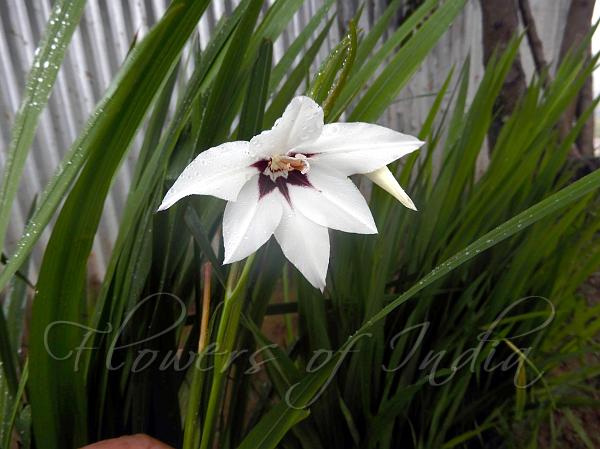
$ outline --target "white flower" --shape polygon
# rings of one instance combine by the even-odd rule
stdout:
[[[245,258],[257,250],[274,234],[285,255],[314,287],[324,290],[330,250],[328,228],[352,233],[373,234],[378,232],[372,215],[364,198],[348,176],[355,174],[365,174],[407,206],[414,209],[414,204],[398,184],[386,165],[419,148],[424,143],[415,138],[381,126],[365,123],[336,123],[324,125],[322,108],[309,98],[300,96],[293,99],[272,129],[252,138],[250,142],[240,141],[225,143],[203,152],[189,164],[167,193],[159,210],[164,210],[182,198],[193,194],[210,195],[227,200],[223,221],[223,233],[226,264]]]

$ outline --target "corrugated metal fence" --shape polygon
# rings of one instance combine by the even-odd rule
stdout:
[[[8,239],[9,251],[21,235],[27,212],[36,193],[41,190],[52,174],[120,66],[136,33],[142,36],[163,13],[169,0],[89,0],[82,21],[73,38],[47,109],[43,113],[35,142],[26,166],[16,205],[13,210]],[[470,0],[464,11],[428,58],[423,66],[382,121],[395,129],[413,132],[418,130],[433,100],[428,95],[437,91],[452,66],[461,65],[470,54],[472,62],[471,71],[472,84],[476,85],[482,74],[481,24],[478,0]],[[52,0],[0,0],[0,163],[3,164],[15,113],[18,109],[26,75],[32,63],[33,55],[51,10]],[[119,218],[126,196],[137,152],[134,147],[123,165],[106,205],[98,236],[95,242],[92,264],[102,273],[117,233]],[[553,61],[560,45],[560,39],[569,0],[533,0],[532,5],[541,36],[546,46],[547,59]],[[275,44],[275,59],[279,58],[286,47],[301,30],[323,0],[307,0],[287,30]],[[200,44],[206,43],[213,27],[219,17],[230,12],[239,0],[214,0],[198,26]],[[370,14],[365,14],[361,26],[368,28],[370,19],[379,15],[387,0],[369,0]],[[338,41],[338,30],[334,27],[321,57]],[[48,236],[48,231],[39,243],[34,259],[34,268],[39,262],[40,254]],[[531,59],[524,45],[523,57],[526,70],[532,71]],[[355,2],[338,0],[345,16]]]

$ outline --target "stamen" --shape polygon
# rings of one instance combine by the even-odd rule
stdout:
[[[272,156],[268,163],[268,166],[263,173],[270,176],[274,180],[281,176],[288,178],[287,177],[289,172],[296,170],[303,174],[305,174],[311,169],[306,156],[302,154],[295,154],[293,157],[285,155],[278,155]]]

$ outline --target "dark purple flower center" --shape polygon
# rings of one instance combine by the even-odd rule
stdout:
[[[292,185],[306,187],[313,187],[306,175],[297,170],[293,170],[287,171],[287,176],[283,175],[274,178],[268,174],[264,174],[270,170],[270,160],[260,160],[251,165],[259,171],[258,185],[259,187],[259,199],[262,198],[277,188],[291,206],[291,202],[288,185]]]

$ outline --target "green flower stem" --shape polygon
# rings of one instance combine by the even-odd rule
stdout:
[[[235,345],[245,294],[250,272],[254,259],[252,254],[246,261],[239,279],[233,287],[239,267],[237,263],[231,269],[227,283],[227,290],[218,327],[214,360],[213,375],[208,404],[202,430],[200,449],[206,449],[211,447],[212,437],[221,403],[223,388],[231,352]],[[189,449],[184,444],[184,449]]]
[[[203,275],[204,279],[202,309],[197,356],[193,369],[194,369],[187,408],[184,427],[184,436],[183,449],[192,449],[198,446],[199,438],[199,434],[197,425],[198,421],[200,404],[204,379],[204,371],[201,369],[202,355],[205,349],[208,338],[208,328],[210,312],[211,282],[211,267],[210,263],[205,263],[203,270]]]

